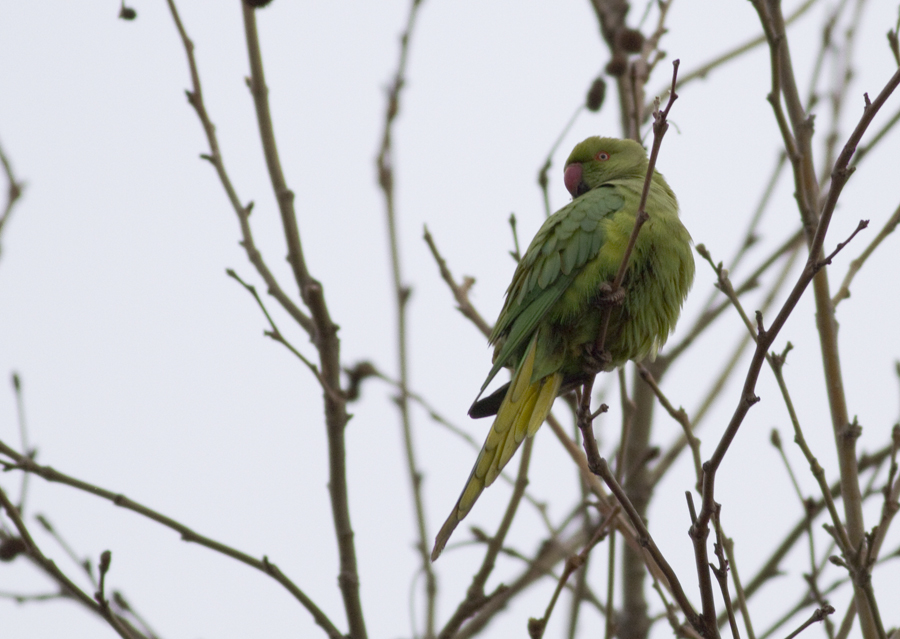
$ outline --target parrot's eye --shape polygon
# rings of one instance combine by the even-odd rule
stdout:
[[[610,157],[609,153],[608,153],[604,151],[600,151],[594,156],[597,161],[605,161],[609,159]]]

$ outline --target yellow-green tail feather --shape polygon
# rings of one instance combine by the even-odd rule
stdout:
[[[555,373],[531,383],[536,349],[536,340],[534,340],[521,364],[516,371],[464,489],[455,507],[437,535],[432,555],[433,562],[439,556],[456,526],[468,513],[484,489],[494,481],[511,458],[525,437],[534,435],[546,418],[559,391],[563,377],[561,373]]]

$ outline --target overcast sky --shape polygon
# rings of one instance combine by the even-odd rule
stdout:
[[[212,167],[198,157],[209,149],[185,93],[190,84],[185,55],[165,2],[135,1],[136,21],[117,20],[117,3],[48,2],[5,2],[0,26],[0,142],[27,190],[0,238],[0,376],[22,375],[29,436],[41,463],[138,500],[212,537],[275,562],[344,629],[329,503],[321,394],[309,371],[284,348],[263,337],[266,320],[248,293],[224,274],[227,267],[264,290],[238,243],[239,228]],[[495,319],[513,268],[508,216],[515,211],[524,245],[545,218],[536,175],[553,143],[608,58],[589,2],[425,1],[419,13],[395,138],[395,167],[404,280],[412,287],[409,322],[411,385],[443,414],[481,441],[486,425],[464,416],[491,364],[484,338],[457,312],[421,237],[426,223],[456,276],[474,275],[473,301],[488,321]],[[374,169],[388,83],[395,68],[408,2],[305,3],[278,0],[257,15],[279,149],[296,205],[308,267],[321,282],[340,333],[344,365],[365,359],[396,375],[394,313],[383,207]],[[174,532],[88,495],[32,477],[25,517],[44,512],[80,556],[114,552],[109,586],[121,590],[165,639],[323,636],[307,612],[269,578],[205,549],[183,543]],[[720,260],[732,256],[777,156],[780,141],[771,108],[768,54],[763,47],[680,92],[658,166],[678,195],[687,229]],[[370,636],[406,637],[421,626],[422,595],[399,420],[387,384],[367,383],[348,429],[351,509]],[[207,107],[217,129],[226,166],[243,202],[255,201],[252,222],[258,245],[286,291],[295,295],[244,76],[249,73],[239,3],[192,0],[178,6],[195,46]],[[897,237],[891,236],[867,264],[840,310],[842,358],[850,408],[864,428],[859,450],[883,447],[898,416]],[[790,443],[790,425],[770,372],[763,372],[758,393],[764,399],[747,420],[721,473],[717,493],[744,572],[749,574],[801,512],[768,436],[775,425]],[[831,267],[832,288],[900,202],[900,135],[895,131],[873,152],[847,186],[825,247],[830,252],[864,217],[873,223]],[[761,30],[751,4],[742,0],[676,1],[662,48],[688,72]],[[794,345],[786,373],[809,438],[833,482],[837,477],[811,300],[806,297],[775,346]],[[431,536],[458,496],[476,452],[415,408],[413,418]],[[862,111],[864,91],[874,98],[896,68],[884,35],[897,19],[896,2],[869,1],[857,34],[853,80],[839,135],[843,141]],[[17,604],[0,600],[4,637],[114,637],[108,626],[70,602]],[[683,493],[694,484],[687,458],[656,495],[649,527],[697,601]],[[743,327],[732,312],[668,375],[666,393],[690,412]],[[549,431],[538,434],[529,489],[544,501],[579,490],[571,463]],[[590,135],[621,135],[612,86],[603,110],[581,115],[553,158],[549,196],[554,209],[568,202],[561,166],[573,144]],[[743,273],[798,228],[791,178],[783,175]],[[444,621],[463,594],[480,553],[465,549],[446,553],[436,566],[442,589],[438,616]],[[791,30],[795,71],[807,86],[825,15],[835,3],[822,0]],[[491,633],[523,636],[527,616],[540,616],[554,585],[546,580],[492,627]],[[48,592],[53,585],[23,560],[0,564],[0,592]],[[500,482],[485,494],[456,536],[467,539],[469,523],[494,531],[510,490]],[[800,591],[803,548],[792,563],[791,590],[766,590],[749,607],[763,622]],[[729,384],[700,434],[707,458],[739,397],[739,384]],[[700,261],[681,327],[688,325],[713,290],[712,269]],[[0,385],[0,439],[19,447],[14,395]],[[533,549],[539,517],[524,507],[509,542]],[[280,329],[309,358],[315,352],[301,331],[266,298]],[[82,577],[51,539],[37,530],[40,546],[73,576]],[[664,445],[678,434],[676,423],[660,417],[653,443]],[[799,452],[790,453],[806,494],[817,494]],[[875,586],[887,602],[897,582],[876,571]],[[830,106],[822,100],[816,150],[821,150]],[[667,86],[671,67],[664,62],[649,86]],[[505,558],[492,585],[521,568]],[[900,104],[895,94],[874,126],[883,125]],[[19,477],[5,473],[1,486],[17,496]],[[547,634],[558,637],[564,627],[560,613]],[[875,524],[880,504],[872,503],[866,525]],[[584,637],[599,618],[585,616]],[[550,517],[564,517],[565,498]],[[642,5],[628,19],[637,27]],[[889,609],[885,625],[900,623]]]

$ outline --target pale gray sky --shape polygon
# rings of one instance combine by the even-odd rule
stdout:
[[[3,234],[0,261],[0,375],[22,374],[30,436],[40,462],[136,499],[247,553],[269,556],[344,629],[328,495],[320,392],[309,371],[284,349],[262,336],[266,321],[249,295],[224,273],[227,267],[261,287],[239,246],[236,219],[210,165],[197,157],[208,150],[199,122],[184,96],[189,83],[185,54],[164,2],[137,2],[135,22],[116,20],[117,4],[5,2],[0,30],[0,141],[28,190]],[[508,215],[515,211],[524,245],[545,218],[536,175],[551,145],[608,58],[588,2],[425,1],[420,11],[394,143],[403,271],[414,292],[409,310],[412,388],[480,441],[487,425],[464,416],[491,363],[484,339],[458,314],[420,235],[426,223],[456,276],[474,275],[473,303],[492,322],[513,269]],[[258,17],[279,150],[296,205],[309,269],[323,282],[348,365],[365,358],[394,374],[394,320],[383,206],[373,169],[388,87],[409,3],[299,3],[277,0]],[[94,559],[112,549],[110,587],[120,589],[164,638],[323,637],[308,613],[271,579],[205,549],[185,544],[171,531],[85,494],[32,477],[26,515],[45,513],[77,551]],[[685,225],[719,260],[732,256],[777,155],[779,136],[766,95],[770,89],[768,54],[761,48],[680,92],[658,165],[678,195]],[[421,625],[421,587],[399,422],[387,385],[371,381],[348,428],[351,508],[370,636],[407,637]],[[192,0],[178,5],[195,46],[208,110],[217,127],[225,162],[242,200],[256,202],[252,221],[258,244],[287,291],[294,293],[244,77],[249,70],[238,3]],[[865,268],[840,310],[842,357],[851,411],[864,427],[860,450],[884,445],[899,411],[893,363],[899,356],[896,237],[890,237]],[[763,402],[751,412],[720,474],[717,496],[746,577],[798,516],[799,508],[767,436],[775,425],[790,443],[789,421],[770,372],[764,370],[758,390]],[[873,222],[832,267],[832,288],[900,202],[898,134],[892,133],[848,184],[825,246],[829,252],[865,217]],[[748,1],[678,1],[673,4],[663,47],[686,73],[760,30]],[[775,345],[795,344],[785,371],[812,446],[834,480],[836,472],[811,299],[806,296]],[[431,536],[454,503],[476,453],[416,408],[413,415]],[[840,134],[843,141],[862,110],[863,91],[874,98],[896,67],[883,34],[897,21],[896,2],[869,2],[857,38],[854,76]],[[687,458],[657,493],[649,528],[697,600],[684,491],[693,485]],[[0,603],[5,637],[113,637],[112,630],[71,603]],[[694,411],[719,356],[742,334],[739,319],[731,312],[665,380],[672,401]],[[575,471],[550,432],[540,433],[529,488],[541,500],[577,491]],[[620,135],[612,85],[600,114],[582,114],[554,157],[549,198],[555,208],[567,203],[561,165],[573,145],[590,134]],[[784,174],[744,272],[795,229],[798,220],[789,174]],[[436,565],[442,591],[439,619],[450,615],[481,555],[468,548],[446,553]],[[834,3],[822,1],[791,32],[796,75],[809,78],[824,16]],[[540,615],[555,585],[547,580],[521,599],[490,631],[490,636],[523,636],[527,617]],[[806,566],[802,549],[795,554],[791,574],[762,593],[750,606],[762,626],[797,589]],[[452,541],[468,539],[469,524],[494,530],[510,490],[502,482],[486,492]],[[53,586],[23,560],[0,565],[0,591],[45,592]],[[739,384],[730,384],[700,434],[707,458],[739,397]],[[713,273],[700,261],[681,327],[688,325],[712,290]],[[7,386],[0,393],[0,439],[18,446],[14,397]],[[537,540],[535,511],[524,506],[509,539],[528,551]],[[311,344],[267,298],[279,326],[304,354],[313,357]],[[38,530],[38,542],[72,575],[79,570]],[[653,440],[663,445],[677,435],[677,424],[661,418]],[[788,449],[809,495],[817,491],[797,450]],[[502,560],[492,584],[520,570],[513,560]],[[649,85],[667,86],[671,67],[663,62]],[[829,106],[822,102],[816,148],[821,149]],[[897,111],[900,96],[895,94],[874,126]],[[2,487],[17,494],[19,477],[5,473]],[[556,615],[546,636],[560,636],[564,614]],[[878,593],[898,586],[876,571]],[[584,637],[599,617],[584,616]],[[549,516],[563,517],[564,499]],[[890,610],[885,625],[900,623]],[[618,412],[605,423],[617,429]]]

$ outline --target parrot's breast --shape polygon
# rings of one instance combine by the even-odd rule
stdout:
[[[606,370],[612,370],[630,360],[640,360],[648,356],[654,356],[674,328],[693,279],[694,267],[690,236],[678,217],[675,199],[660,197],[660,192],[647,208],[650,218],[642,227],[633,251],[623,284],[626,296],[621,304],[612,308],[604,348],[611,358]],[[585,367],[585,347],[595,343],[598,337],[603,313],[603,284],[612,282],[622,260],[634,226],[636,206],[626,207],[603,220],[605,240],[596,256],[586,264],[548,314],[544,330],[547,353],[564,351],[566,355],[557,361],[567,375],[578,375]]]

